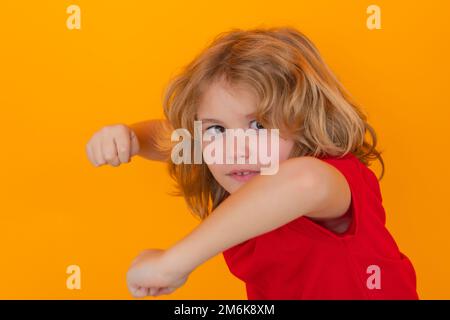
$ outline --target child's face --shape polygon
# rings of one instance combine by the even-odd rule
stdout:
[[[218,135],[222,135],[225,142],[225,129],[235,129],[240,128],[244,130],[251,128],[257,130],[262,128],[262,125],[257,121],[253,115],[256,111],[256,98],[251,91],[240,88],[232,88],[223,81],[218,81],[211,84],[203,95],[202,100],[197,111],[197,120],[202,120],[202,135],[206,130],[209,134]],[[249,156],[251,152],[258,152],[253,146],[249,146],[249,142],[246,138],[245,148],[244,152],[237,153],[237,141],[235,138],[234,143],[235,148],[232,152],[234,159],[233,164],[227,164],[223,161],[224,164],[207,164],[209,169],[216,180],[221,186],[231,194],[254,176],[260,174],[261,167],[267,167],[267,165],[262,166],[258,155],[256,163],[249,165]],[[284,139],[279,135],[278,162],[280,163],[288,158],[293,146],[293,140],[289,139]],[[255,172],[247,175],[241,176],[230,173],[234,170],[250,170]],[[238,164],[235,155],[245,157],[245,164]],[[268,130],[268,139],[267,150],[271,150],[270,130]],[[203,150],[211,142],[203,142]]]

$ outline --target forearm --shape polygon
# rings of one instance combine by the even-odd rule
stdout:
[[[198,226],[192,232],[166,251],[166,258],[169,268],[175,268],[182,272],[190,272],[201,264],[217,254],[233,246],[252,238],[277,228],[313,210],[317,209],[324,194],[321,188],[313,184],[307,173],[301,170],[301,160],[297,158],[288,160],[282,163],[277,174],[264,176],[260,175],[253,178],[225,200]]]
[[[167,120],[161,119],[152,119],[150,120],[134,123],[128,126],[135,132],[138,139],[140,148],[137,155],[149,160],[160,161],[167,161],[170,157],[170,153],[166,150],[162,150],[157,137],[163,137],[160,141],[165,139],[168,140],[170,139],[170,126]]]

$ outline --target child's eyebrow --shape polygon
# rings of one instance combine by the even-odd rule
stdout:
[[[218,123],[223,124],[223,122],[219,120],[211,118],[205,118],[203,119],[197,119],[198,121],[207,122]],[[255,115],[255,113],[251,113],[245,116],[247,118],[253,118]]]
[[[223,124],[223,122],[219,120],[210,118],[205,118],[203,119],[197,119],[200,121],[205,122],[218,123]]]

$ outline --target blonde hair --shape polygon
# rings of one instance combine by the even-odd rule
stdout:
[[[382,166],[381,180],[384,174],[384,163],[380,153],[376,148],[377,140],[375,131],[367,122],[367,117],[352,100],[347,92],[323,60],[314,44],[302,33],[291,27],[274,27],[244,30],[235,28],[216,36],[207,48],[195,57],[168,85],[164,94],[163,103],[164,113],[172,128],[185,128],[193,135],[197,107],[204,91],[212,82],[223,78],[231,85],[242,85],[254,91],[258,97],[257,118],[265,128],[280,128],[280,135],[286,134],[295,141],[290,157],[309,156],[328,156],[341,157],[351,152],[367,167],[371,160],[379,159]],[[206,164],[175,164],[169,160],[168,165],[169,174],[177,182],[177,190],[173,195],[183,196],[190,210],[203,221],[229,194],[213,177]],[[366,130],[371,136],[371,143],[365,140]],[[173,146],[169,142],[168,149]]]

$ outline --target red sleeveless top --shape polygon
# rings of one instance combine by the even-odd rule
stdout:
[[[395,241],[385,226],[386,219],[378,180],[374,173],[355,156],[350,153],[342,158],[332,157],[318,158],[336,167],[345,177],[351,190],[351,204],[347,213],[351,215],[351,225],[345,233],[338,234],[324,227],[304,215],[278,228],[243,242],[224,251],[223,256],[231,273],[245,282],[248,300],[278,299],[419,299],[416,289],[416,274],[411,262],[399,249]]]

